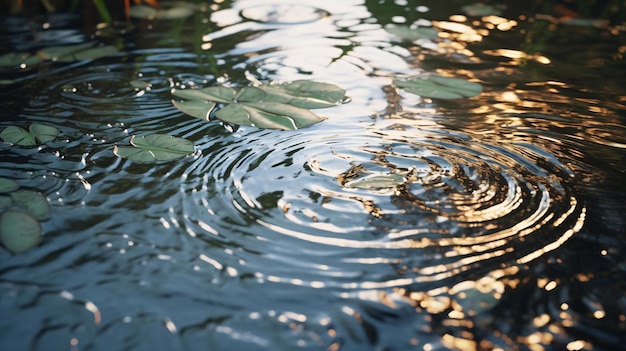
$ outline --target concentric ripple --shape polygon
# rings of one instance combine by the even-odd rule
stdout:
[[[411,127],[409,123],[384,123],[368,130],[339,132],[312,139],[304,132],[282,134],[268,130],[232,137],[239,138],[236,143],[213,141],[205,146],[202,157],[186,172],[182,186],[186,227],[195,236],[231,236],[220,240],[238,240],[243,247],[270,242],[266,255],[286,260],[285,256],[297,255],[298,267],[260,269],[257,278],[280,282],[303,284],[365,289],[426,284],[433,287],[452,284],[451,279],[460,280],[480,277],[493,270],[527,263],[560,246],[581,229],[587,210],[570,188],[571,172],[541,148],[512,142],[476,140],[465,134]],[[375,186],[348,187],[349,182],[376,176],[387,181]],[[361,270],[369,266],[356,283],[350,269]],[[327,278],[332,267],[344,267],[331,279]],[[315,270],[321,256],[324,264]]]

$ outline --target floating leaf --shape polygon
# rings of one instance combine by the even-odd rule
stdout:
[[[403,39],[412,41],[420,39],[434,39],[438,38],[439,31],[437,29],[430,27],[419,27],[405,26],[387,25],[384,29],[388,32],[397,36]]]
[[[0,212],[7,208],[12,204],[12,200],[10,196],[2,195],[0,195]]]
[[[502,11],[495,7],[491,5],[484,4],[479,2],[474,4],[462,6],[462,10],[469,16],[477,16],[475,17],[494,15],[501,15]]]
[[[51,60],[55,61],[65,56],[71,55],[77,52],[81,51],[86,50],[94,46],[94,42],[89,42],[85,43],[73,45],[59,46],[48,47],[41,49],[37,52],[37,56],[44,60]]]
[[[0,214],[0,240],[7,249],[14,253],[19,253],[29,249],[37,245],[42,240],[42,230],[38,221],[32,216],[23,212],[10,210]]]
[[[30,126],[28,131],[20,127],[14,126],[10,126],[4,129],[0,134],[0,138],[8,142],[21,146],[35,146],[39,143],[42,144],[54,140],[58,134],[58,130],[56,128],[37,123],[34,123]]]
[[[14,191],[18,189],[20,185],[16,182],[12,180],[4,178],[0,178],[0,193],[6,193]]]
[[[345,91],[335,85],[304,80],[299,80],[289,83],[265,85],[238,89],[227,87],[212,87],[195,90],[172,90],[173,95],[190,101],[180,102],[172,101],[175,107],[192,116],[207,120],[210,113],[215,106],[207,102],[228,104],[216,112],[216,117],[225,122],[240,125],[248,125],[263,128],[290,130],[302,128],[324,120],[325,119],[308,110],[315,108],[324,108],[334,106],[346,100]]]
[[[158,9],[145,5],[137,5],[130,8],[130,16],[132,17],[144,19],[179,19],[189,17],[193,15],[196,8],[192,3],[176,2],[172,7],[165,9]]]
[[[7,53],[0,56],[0,67],[7,67],[24,65],[28,66],[36,64],[40,62],[39,58],[28,53]]]
[[[210,112],[212,111],[216,104],[212,102],[203,100],[178,101],[172,100],[172,104],[178,109],[183,112],[191,116],[205,120],[209,121]]]
[[[272,101],[285,103],[297,107],[309,109],[323,108],[335,106],[346,99],[345,90],[332,84],[317,82],[306,80],[299,80],[288,83],[258,87],[267,93],[267,100]]]
[[[139,18],[144,19],[155,19],[158,13],[158,10],[152,7],[145,5],[137,5],[130,8],[130,12],[129,13],[131,17]]]
[[[371,175],[358,179],[351,181],[346,183],[345,186],[349,188],[374,189],[386,188],[390,188],[398,186],[404,184],[407,180],[405,177],[399,174],[377,174],[375,175]]]
[[[479,95],[482,91],[482,85],[462,79],[430,75],[432,76],[417,77],[398,79],[394,79],[394,84],[408,92],[424,97],[440,99],[458,99],[466,97],[471,97]]]
[[[32,123],[29,128],[30,133],[41,143],[45,143],[49,142],[53,140],[57,137],[58,133],[57,129],[53,127],[37,123]]]
[[[135,161],[146,162],[163,161],[167,161],[183,157],[194,152],[194,146],[192,142],[185,139],[163,134],[154,134],[150,135],[138,137],[133,136],[130,142],[132,146],[115,146],[114,152],[117,156]]]
[[[130,81],[130,84],[133,88],[142,90],[151,88],[152,86],[150,83],[137,79]]]
[[[36,141],[34,135],[28,131],[20,127],[14,126],[9,126],[0,133],[0,137],[4,140],[13,144],[24,146],[36,146]]]
[[[78,61],[95,59],[103,57],[109,56],[118,52],[118,49],[114,46],[108,45],[106,46],[101,46],[92,48],[85,50],[75,52],[58,58],[58,62],[73,62]]]
[[[41,194],[37,192],[29,190],[18,190],[10,194],[12,201],[12,206],[28,213],[39,220],[47,220],[50,216],[50,206],[46,198]]]

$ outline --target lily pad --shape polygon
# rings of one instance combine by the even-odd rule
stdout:
[[[0,214],[0,240],[7,249],[14,253],[19,253],[29,249],[37,245],[42,240],[42,230],[40,225],[36,218],[24,212],[10,210]]]
[[[24,211],[31,215],[38,220],[47,220],[50,216],[50,206],[46,198],[41,194],[37,192],[29,190],[18,190],[11,193],[10,194],[12,202],[11,206]]]
[[[192,3],[176,2],[169,8],[158,9],[145,5],[138,5],[131,7],[130,12],[131,17],[151,20],[156,19],[180,19],[192,16],[196,10],[196,6]]]
[[[407,180],[403,175],[393,173],[395,174],[379,174],[371,175],[351,181],[346,183],[345,186],[349,188],[374,189],[391,188],[404,184]]]
[[[18,189],[19,189],[19,184],[16,182],[12,180],[5,178],[0,178],[0,193],[6,193],[14,191]]]
[[[71,55],[78,52],[92,48],[95,44],[91,42],[79,44],[74,45],[58,46],[47,47],[41,49],[37,52],[37,56],[44,60],[50,60],[55,61],[65,56]]]
[[[462,6],[463,12],[469,16],[474,16],[476,17],[494,15],[499,15],[503,12],[500,9],[494,6],[478,2],[473,4]]]
[[[40,58],[39,58],[28,53],[19,53],[15,52],[13,53],[7,53],[0,56],[0,67],[7,67],[24,65],[29,66],[34,65],[40,62]]]
[[[115,146],[114,152],[117,156],[135,161],[144,162],[167,161],[181,158],[194,152],[194,146],[192,142],[186,139],[171,136],[163,134],[154,134],[150,135],[138,137],[132,136],[130,143],[133,146]]]
[[[457,99],[476,96],[482,92],[482,85],[462,79],[446,77],[434,75],[426,76],[403,78],[394,79],[394,84],[408,92],[428,98],[443,99]]]
[[[0,212],[9,207],[12,203],[11,197],[9,196],[4,195],[0,195]]]
[[[194,90],[173,90],[172,94],[177,97],[191,101],[178,102],[173,100],[174,106],[191,116],[207,120],[216,103],[222,103],[227,105],[218,110],[214,116],[225,122],[240,125],[246,125],[272,129],[293,130],[305,127],[319,122],[325,119],[308,110],[313,109],[330,107],[346,101],[345,90],[332,84],[316,82],[305,80],[300,80],[282,84],[269,84],[252,87],[236,88],[218,86]]]
[[[4,129],[0,134],[0,138],[8,142],[21,146],[34,146],[46,143],[55,139],[58,134],[58,130],[56,128],[37,123],[30,124],[29,131],[17,126],[10,126]]]
[[[57,59],[58,62],[72,62],[86,60],[90,60],[99,58],[109,56],[118,52],[119,51],[116,47],[111,45],[105,46],[100,46],[84,50],[73,52],[69,54],[62,56]]]
[[[434,39],[438,38],[439,30],[431,27],[416,27],[406,26],[388,25],[384,27],[386,31],[399,37],[403,39],[412,41],[422,39]]]

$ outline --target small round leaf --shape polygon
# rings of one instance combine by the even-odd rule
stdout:
[[[40,224],[34,217],[26,213],[18,211],[6,211],[0,215],[0,240],[7,249],[14,253],[19,253],[29,249],[37,245],[42,240],[42,230]]]
[[[11,192],[16,190],[20,187],[18,183],[12,180],[5,178],[0,178],[0,193],[4,193]]]
[[[128,159],[141,162],[170,161],[195,152],[193,142],[186,139],[174,137],[169,135],[161,134],[153,134],[151,135],[137,137],[133,136],[130,142],[132,146],[115,146],[114,152],[117,156]]]
[[[53,140],[57,137],[58,133],[57,129],[53,127],[37,123],[33,123],[29,128],[30,133],[33,135],[36,140],[43,144],[49,142]]]
[[[13,203],[12,205],[30,214],[39,220],[47,220],[50,216],[50,206],[46,198],[41,194],[37,192],[29,190],[19,190],[14,192],[10,193]]]
[[[24,146],[35,146],[36,142],[35,138],[31,133],[20,127],[14,126],[9,126],[0,133],[0,137],[4,140],[13,144]]]

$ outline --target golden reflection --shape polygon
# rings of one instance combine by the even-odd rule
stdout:
[[[477,346],[476,342],[470,339],[465,338],[455,337],[449,334],[445,334],[442,338],[443,345],[449,348],[455,348],[466,351],[477,350]]]
[[[499,16],[492,15],[490,16],[485,16],[481,18],[485,22],[488,29],[492,29],[496,28],[501,31],[507,31],[513,28],[518,25],[517,21],[504,18]]]
[[[506,49],[497,49],[493,50],[485,50],[483,53],[488,55],[500,57],[506,57],[512,59],[515,65],[526,63],[524,62],[530,60],[543,64],[550,64],[551,60],[543,55],[537,54],[528,54],[518,50]]]
[[[487,29],[475,29],[467,25],[461,23],[444,21],[433,21],[433,26],[439,29],[448,31],[450,32],[440,32],[439,37],[446,39],[452,39],[457,40],[463,42],[478,42],[482,41],[483,37],[488,35],[489,33]]]

